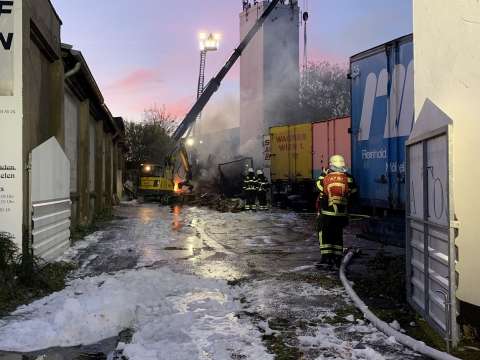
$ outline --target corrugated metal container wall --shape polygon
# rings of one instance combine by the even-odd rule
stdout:
[[[298,125],[273,127],[270,129],[271,143],[271,171],[272,181],[285,181],[298,182],[312,179],[312,126],[310,123]]]
[[[351,117],[344,117],[316,123],[313,124],[313,175],[315,179],[320,176],[324,168],[328,167],[330,157],[336,154],[344,155],[346,161],[347,167],[351,168],[351,137],[349,131],[351,124]]]
[[[288,181],[290,177],[289,157],[289,126],[281,126],[279,127],[274,127],[270,129],[271,143],[271,177],[272,181]]]
[[[409,35],[354,56],[351,59],[352,121],[352,172],[358,183],[360,199],[364,205],[397,209],[404,209],[405,199],[405,142],[411,131],[414,119],[413,82],[413,37]]]

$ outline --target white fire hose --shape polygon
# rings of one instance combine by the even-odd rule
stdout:
[[[364,317],[370,321],[374,326],[385,334],[390,337],[394,337],[396,341],[407,347],[421,354],[437,360],[460,360],[460,359],[449,354],[435,349],[426,345],[425,343],[414,339],[394,329],[386,323],[373,314],[365,304],[358,296],[353,289],[345,274],[345,270],[353,256],[355,254],[351,249],[344,258],[340,268],[340,278],[349,296],[359,310],[363,313]]]

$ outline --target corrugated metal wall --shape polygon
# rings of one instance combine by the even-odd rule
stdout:
[[[54,136],[32,151],[31,156],[32,167],[31,176],[31,210],[33,214],[32,223],[32,234],[34,255],[42,258],[47,261],[54,260],[63,254],[70,244],[70,218],[71,214],[70,187],[70,162]]]
[[[413,87],[414,72],[413,51],[413,41],[412,36],[406,36],[351,58],[352,114],[352,174],[357,179],[359,190],[359,200],[363,205],[383,208],[404,209],[405,201],[405,143],[411,131],[414,120]]]
[[[449,145],[448,132],[430,136],[418,142],[409,144],[407,151],[408,160],[407,165],[408,179],[407,192],[407,275],[408,281],[407,290],[409,303],[422,314],[433,327],[446,337],[457,339],[458,329],[456,323],[457,316],[455,292],[457,288],[455,272],[455,257],[454,230],[450,225],[454,218],[451,205],[449,160],[451,156]]]
[[[318,178],[321,174],[324,168],[328,168],[329,164],[329,158],[335,154],[339,154],[344,156],[348,168],[351,168],[351,137],[349,131],[351,125],[351,121],[349,117],[346,117],[313,124],[313,174],[314,178]]]
[[[312,177],[312,123],[298,125],[274,127],[270,129],[271,143],[271,173],[272,181],[287,180],[295,182],[297,181],[310,180]]]

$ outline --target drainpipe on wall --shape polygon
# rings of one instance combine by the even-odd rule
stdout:
[[[66,79],[74,75],[80,71],[81,67],[81,63],[79,62],[77,62],[73,68],[67,72],[65,74],[65,79]]]
[[[26,182],[28,185],[26,190],[27,204],[28,208],[27,215],[27,225],[22,226],[23,230],[22,249],[22,276],[30,276],[33,271],[33,258],[34,254],[33,249],[33,225],[32,221],[33,217],[33,209],[31,192],[32,190],[32,152],[29,153],[28,162],[25,168],[25,172]]]

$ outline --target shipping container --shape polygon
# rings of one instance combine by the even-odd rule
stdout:
[[[270,128],[269,145],[269,153],[271,177],[274,202],[296,206],[303,209],[313,208],[317,196],[314,182],[320,175],[324,168],[328,168],[329,158],[335,154],[341,154],[345,157],[348,168],[350,167],[351,159],[351,147],[350,132],[351,120],[348,116],[320,122],[297,125],[278,126]]]
[[[350,133],[351,121],[351,117],[345,117],[314,123],[313,124],[313,176],[315,180],[320,176],[323,170],[329,166],[329,161],[330,157],[336,154],[343,155],[346,161],[347,167],[351,169],[351,138]]]
[[[223,194],[228,197],[240,197],[243,191],[243,186],[244,178],[246,173],[249,168],[253,168],[253,158],[241,158],[227,163],[219,164],[218,167],[218,172],[220,176],[220,189]]]
[[[408,35],[353,56],[350,60],[351,93],[352,99],[352,173],[358,183],[360,200],[363,205],[388,209],[404,209],[405,203],[405,143],[412,129],[414,120],[413,35]]]
[[[306,124],[273,127],[270,129],[271,145],[271,176],[272,182],[282,181],[294,183],[312,180],[312,123]]]

